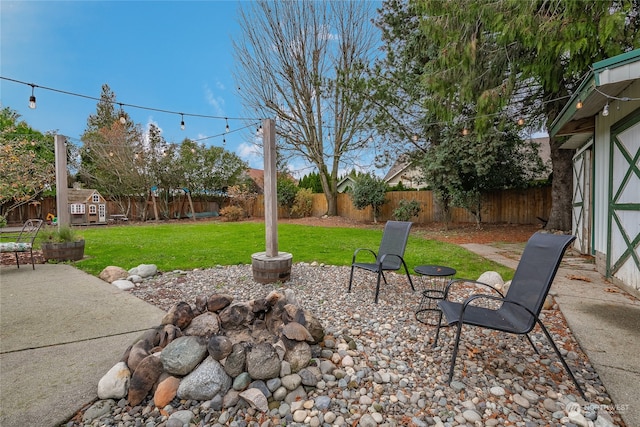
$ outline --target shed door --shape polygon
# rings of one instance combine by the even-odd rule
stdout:
[[[577,153],[573,159],[573,212],[572,231],[576,238],[574,245],[575,249],[584,254],[590,254],[591,228],[590,211],[591,189],[591,164],[592,155],[591,144],[589,147]]]
[[[610,169],[609,232],[607,259],[607,275],[615,277],[635,289],[640,289],[640,148],[640,109],[611,130],[611,160]]]
[[[99,217],[98,221],[101,222],[106,222],[106,205],[104,204],[99,204],[98,207],[98,217]]]

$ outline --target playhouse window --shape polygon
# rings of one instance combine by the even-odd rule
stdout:
[[[70,207],[70,213],[73,214],[85,214],[85,205],[83,204],[71,204]]]
[[[100,202],[100,198],[99,194],[95,193],[92,196],[92,202],[94,203],[98,203]]]
[[[97,213],[97,209],[96,205],[89,205],[89,214],[92,215],[96,215]]]

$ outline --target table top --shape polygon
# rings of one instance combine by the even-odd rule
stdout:
[[[444,266],[434,265],[421,265],[416,267],[415,267],[414,271],[418,274],[428,276],[451,276],[456,274],[456,270],[452,268]]]

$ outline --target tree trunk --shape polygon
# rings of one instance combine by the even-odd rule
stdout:
[[[331,183],[328,174],[325,173],[326,169],[323,164],[319,169],[321,172],[319,173],[322,187],[327,203],[327,210],[326,215],[331,216],[337,216],[338,212],[337,205],[337,189],[335,185]]]
[[[550,140],[551,149],[552,171],[552,205],[548,221],[545,227],[548,230],[554,230],[571,231],[572,227],[572,204],[573,184],[572,159],[575,150],[565,149],[560,149],[558,144],[552,137]]]
[[[337,216],[338,212],[337,205],[337,195],[333,195],[325,191],[325,195],[327,202],[327,210],[326,214],[329,216]]]

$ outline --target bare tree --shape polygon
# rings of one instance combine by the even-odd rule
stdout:
[[[340,168],[357,165],[362,158],[362,152],[372,141],[370,100],[367,77],[376,41],[372,19],[373,13],[370,2],[361,1],[306,1],[263,1],[244,3],[239,11],[239,19],[243,36],[234,43],[236,63],[236,79],[244,106],[252,113],[276,118],[279,149],[313,164],[319,172],[330,215],[337,215],[337,182]]]

